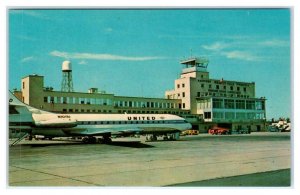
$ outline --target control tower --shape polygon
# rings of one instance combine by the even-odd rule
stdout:
[[[207,58],[202,57],[200,58],[191,58],[181,61],[180,63],[185,66],[182,70],[181,77],[181,78],[186,77],[191,77],[195,78],[200,76],[202,79],[204,78],[208,79],[208,73],[207,68],[209,61]]]
[[[62,64],[62,76],[61,91],[66,92],[71,92],[75,91],[73,89],[72,72],[71,62],[69,61],[64,61]]]
[[[191,67],[196,67],[207,68],[209,61],[207,58],[200,57],[202,58],[190,58],[186,60],[181,61],[180,63],[186,65],[186,68]]]

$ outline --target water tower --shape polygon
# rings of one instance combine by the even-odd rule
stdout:
[[[73,89],[72,72],[71,62],[69,61],[64,61],[62,64],[62,76],[61,91],[67,92],[71,92],[75,91]]]

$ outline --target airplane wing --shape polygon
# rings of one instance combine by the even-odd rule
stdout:
[[[180,131],[177,129],[167,128],[147,127],[148,128],[140,127],[129,127],[131,128],[126,127],[120,128],[121,127],[117,127],[115,128],[107,128],[103,129],[93,128],[67,128],[63,130],[65,134],[72,136],[101,136],[109,134],[113,135],[117,135],[126,136],[134,134],[148,134],[167,133],[175,133]]]
[[[63,132],[71,136],[100,136],[109,134],[116,135],[114,134],[121,135],[131,135],[142,131],[142,129],[138,128],[108,128],[104,129],[90,128],[85,128],[81,129],[77,128],[72,128],[68,129],[64,129]]]

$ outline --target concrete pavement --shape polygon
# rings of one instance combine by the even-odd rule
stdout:
[[[249,135],[214,136],[204,134],[196,136],[187,136],[183,137],[178,141],[169,141],[145,142],[144,137],[138,138],[125,138],[113,139],[114,143],[110,145],[91,144],[87,145],[77,142],[55,141],[23,141],[19,144],[13,147],[9,148],[9,186],[161,186],[235,176],[262,172],[279,170],[291,168],[291,146],[289,133],[274,133],[267,132],[263,133],[253,133]]]

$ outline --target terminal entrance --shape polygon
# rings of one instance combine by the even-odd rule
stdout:
[[[232,124],[230,123],[220,123],[216,125],[219,127],[225,128],[229,129],[232,129]]]
[[[199,130],[199,125],[192,125],[192,129],[195,130]]]

